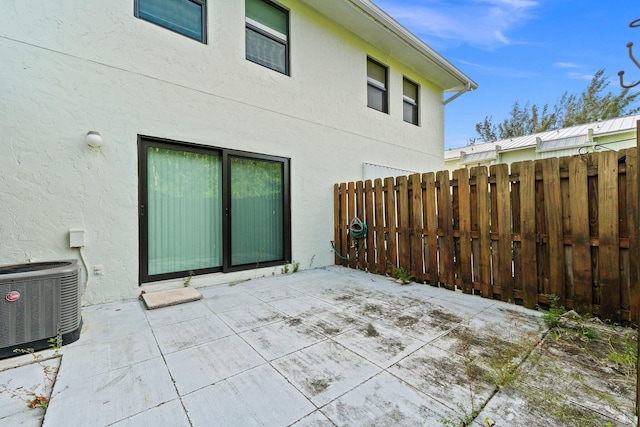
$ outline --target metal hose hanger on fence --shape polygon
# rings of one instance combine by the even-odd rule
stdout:
[[[367,225],[357,217],[354,217],[349,224],[348,233],[353,239],[357,240],[361,240],[354,254],[350,256],[345,256],[339,253],[336,248],[334,241],[330,241],[334,252],[339,258],[344,260],[349,261],[355,258],[359,253],[363,247],[365,242],[364,237],[366,237],[368,230]]]

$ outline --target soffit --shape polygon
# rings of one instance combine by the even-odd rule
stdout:
[[[317,11],[396,60],[408,66],[441,88],[445,91],[458,91],[464,89],[468,84],[470,89],[477,89],[477,84],[436,52],[425,43],[396,21],[369,0],[299,0]],[[376,58],[382,60],[385,58]]]

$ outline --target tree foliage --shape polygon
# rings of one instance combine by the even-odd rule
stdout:
[[[488,142],[520,136],[604,120],[636,113],[640,110],[636,105],[640,92],[629,93],[629,89],[622,89],[617,95],[606,90],[610,83],[604,75],[604,68],[595,73],[588,87],[578,95],[565,92],[552,108],[547,104],[541,105],[526,103],[523,107],[517,99],[513,105],[508,117],[498,124],[494,124],[491,116],[486,116],[484,120],[475,125],[476,131],[482,140]]]

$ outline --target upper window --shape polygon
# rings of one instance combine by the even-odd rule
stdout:
[[[405,78],[403,80],[403,117],[404,121],[416,125],[420,124],[419,123],[418,119],[419,115],[418,92],[418,85]]]
[[[288,11],[270,2],[263,0],[246,0],[246,59],[284,74],[289,74],[288,57]]]
[[[368,107],[372,108],[388,114],[387,74],[387,67],[369,58],[367,60],[367,102]]]
[[[206,0],[135,0],[134,6],[135,10],[135,16],[189,37],[204,43],[206,42]]]

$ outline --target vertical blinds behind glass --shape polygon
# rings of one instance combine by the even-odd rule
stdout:
[[[152,275],[180,271],[186,271],[222,266],[221,169],[221,160],[220,156],[150,147],[147,152],[148,180],[147,184],[148,204],[147,209],[148,231],[148,274]]]
[[[232,157],[231,162],[231,265],[254,264],[258,265],[263,262],[283,259],[284,254],[283,229],[284,224],[283,197],[283,163],[246,158]]]

